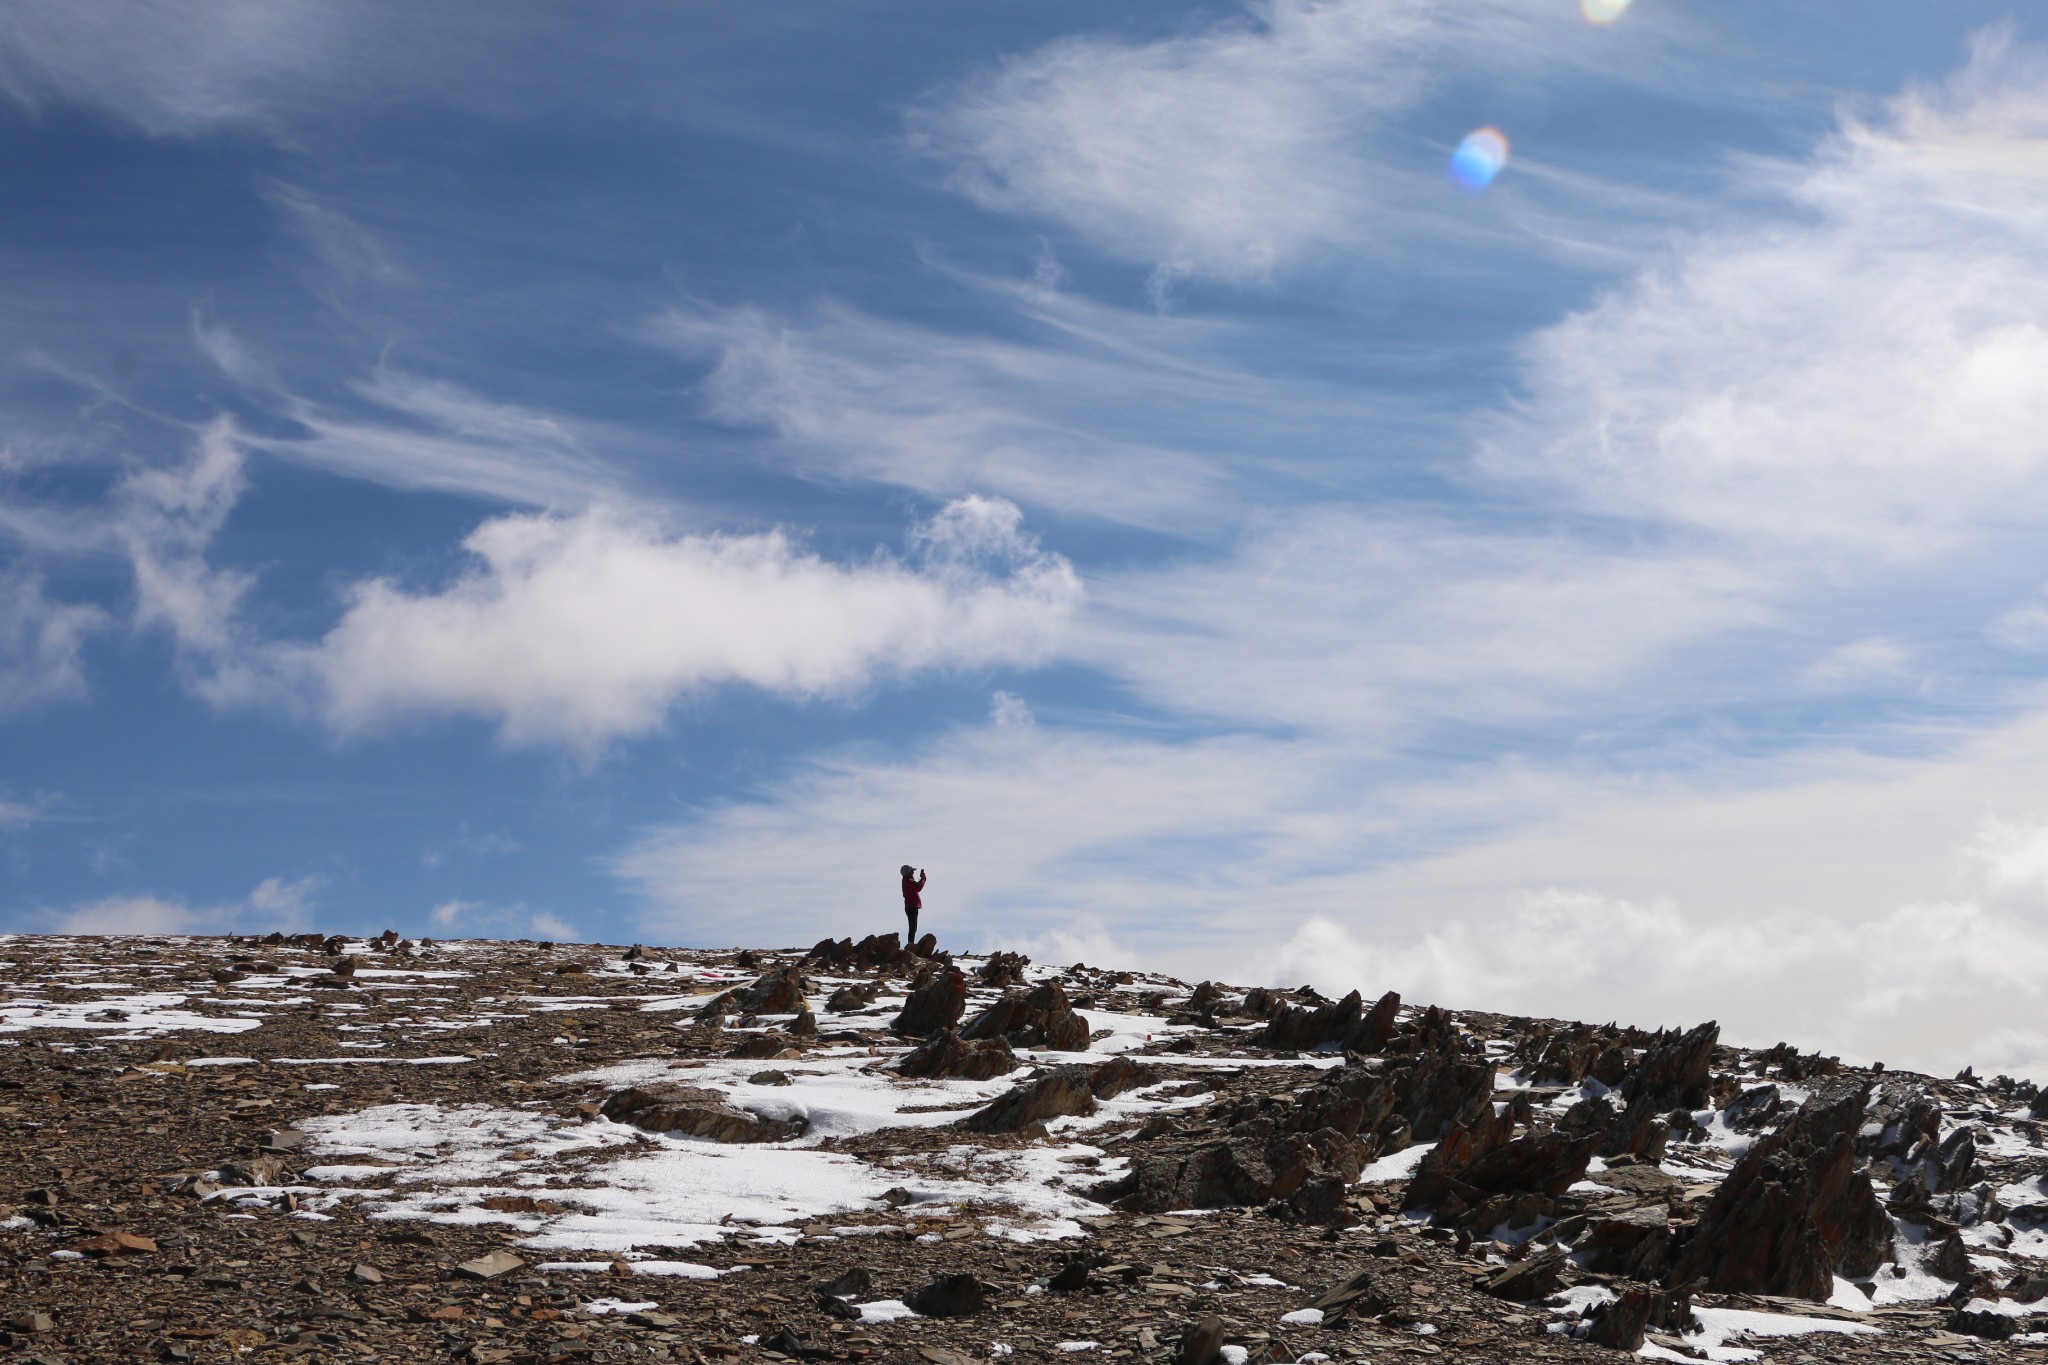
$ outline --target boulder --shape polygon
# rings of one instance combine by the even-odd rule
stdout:
[[[1483,1279],[1479,1285],[1485,1292],[1496,1297],[1521,1302],[1526,1302],[1549,1297],[1563,1288],[1568,1255],[1562,1248],[1553,1248],[1507,1266]]]
[[[965,1316],[981,1311],[986,1303],[986,1287],[972,1274],[958,1273],[943,1276],[912,1294],[905,1302],[914,1312],[927,1317],[950,1317]]]
[[[964,1013],[967,989],[965,975],[950,965],[922,970],[913,984],[902,1010],[890,1025],[891,1031],[901,1035],[923,1037],[957,1025]]]
[[[1173,1356],[1173,1365],[1218,1365],[1222,1361],[1225,1330],[1222,1321],[1214,1316],[1208,1316],[1184,1329]]]
[[[894,1068],[902,1076],[931,1079],[952,1078],[985,1080],[1014,1071],[1020,1064],[1009,1043],[1001,1038],[966,1041],[951,1029],[941,1031],[896,1062]]]
[[[982,986],[999,989],[1022,984],[1026,981],[1025,970],[1031,961],[1027,956],[1014,952],[998,951],[993,953],[976,969],[975,977]]]
[[[1487,1150],[1468,1141],[1468,1129],[1454,1127],[1422,1161],[1403,1198],[1407,1208],[1433,1207],[1453,1193],[1469,1207],[1503,1194],[1530,1193],[1555,1198],[1583,1178],[1600,1141],[1598,1135],[1575,1137],[1555,1131],[1525,1135]]]
[[[1025,992],[1011,992],[972,1018],[959,1032],[965,1040],[1003,1038],[1016,1047],[1044,1046],[1058,1051],[1086,1051],[1091,1036],[1087,1019],[1073,1010],[1062,986],[1056,981],[1042,984]]]
[[[797,1014],[809,1008],[805,997],[803,979],[796,964],[787,964],[767,971],[754,982],[740,990],[735,1002],[741,1012],[759,1014]]]
[[[1094,1114],[1097,1099],[1109,1097],[1148,1081],[1149,1071],[1122,1057],[1093,1066],[1075,1064],[1054,1068],[1018,1086],[961,1121],[960,1126],[970,1131],[990,1133],[1013,1132],[1031,1123],[1069,1115]]]
[[[604,1100],[598,1111],[603,1117],[653,1132],[678,1133],[724,1143],[756,1143],[784,1141],[802,1135],[807,1125],[802,1118],[768,1119],[731,1106],[721,1094],[707,1089],[664,1083],[618,1090]]]

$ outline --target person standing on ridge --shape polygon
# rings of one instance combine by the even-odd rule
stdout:
[[[915,869],[907,864],[901,867],[901,885],[905,912],[908,920],[909,934],[906,946],[914,945],[918,939],[917,925],[919,912],[922,906],[921,893],[927,881],[924,869]]]

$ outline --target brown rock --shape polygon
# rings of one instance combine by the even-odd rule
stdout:
[[[981,1311],[986,1304],[986,1288],[973,1274],[946,1274],[912,1294],[905,1302],[914,1312],[927,1317],[948,1317],[965,1316]]]
[[[1183,1332],[1173,1356],[1173,1365],[1217,1365],[1222,1359],[1222,1347],[1224,1343],[1224,1327],[1219,1318],[1210,1315],[1187,1327]]]
[[[1150,1072],[1122,1057],[1093,1066],[1071,1065],[1051,1069],[1036,1079],[1022,1084],[960,1122],[962,1127],[975,1132],[1014,1132],[1029,1124],[1063,1116],[1093,1114],[1097,1098],[1107,1098],[1145,1082]]]
[[[478,1258],[460,1264],[455,1267],[456,1273],[464,1278],[479,1280],[492,1280],[525,1268],[527,1264],[516,1255],[500,1248]]]
[[[1001,1038],[985,1038],[969,1042],[949,1029],[943,1030],[896,1062],[894,1069],[901,1075],[928,1079],[947,1078],[985,1080],[1014,1071],[1020,1064],[1009,1043]]]
[[[1072,1009],[1062,986],[1056,981],[1041,984],[1027,992],[1012,992],[975,1016],[960,1031],[962,1039],[1004,1038],[1015,1047],[1045,1046],[1058,1051],[1086,1051],[1091,1033],[1087,1020]]]
[[[754,1143],[783,1141],[801,1135],[807,1125],[802,1118],[768,1119],[733,1107],[716,1091],[659,1082],[643,1087],[630,1087],[607,1096],[599,1111],[606,1118],[654,1132],[679,1133],[725,1143]]]
[[[1359,1026],[1363,1004],[1361,994],[1354,989],[1340,1000],[1310,1008],[1303,1008],[1283,1003],[1268,1021],[1267,1027],[1253,1039],[1255,1045],[1273,1049],[1310,1050],[1348,1038]]]
[[[902,1010],[890,1026],[890,1030],[901,1035],[924,1037],[958,1024],[964,1012],[967,988],[964,974],[950,965],[936,969],[926,968],[917,978]]]
[[[1517,1301],[1527,1301],[1549,1297],[1564,1286],[1563,1274],[1569,1257],[1562,1248],[1554,1248],[1508,1266],[1486,1278],[1481,1285],[1485,1292],[1496,1297]]]

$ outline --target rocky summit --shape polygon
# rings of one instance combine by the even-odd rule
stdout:
[[[1182,1365],[1439,1357],[1447,1361],[2048,1361],[2048,1098],[2024,1082],[1858,1069],[1784,1044],[1760,1050],[1726,1043],[1713,1022],[1663,1031],[1453,1011],[1404,1001],[1383,982],[1341,997],[958,953],[885,935],[772,952],[402,939],[0,937],[0,1361],[908,1361],[1125,1359]]]

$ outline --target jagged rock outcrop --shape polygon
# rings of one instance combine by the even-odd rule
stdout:
[[[821,940],[809,950],[805,958],[828,970],[842,972],[864,972],[897,967],[913,955],[904,949],[899,934],[868,935],[857,943],[850,938]]]
[[[1855,1142],[1868,1098],[1868,1081],[1846,1078],[1820,1088],[1778,1131],[1757,1141],[1721,1184],[1680,1253],[1672,1274],[1672,1283],[1702,1282],[1711,1290],[1827,1300],[1835,1272],[1853,1279],[1866,1277],[1891,1255],[1891,1224],[1856,1156]]]
[[[766,971],[753,983],[727,991],[716,997],[703,1008],[704,1015],[735,1013],[750,1014],[797,1014],[809,1008],[804,991],[805,984],[796,964],[787,964]]]
[[[1383,1051],[1395,1033],[1401,1001],[1398,993],[1389,990],[1363,1015],[1356,1028],[1343,1041],[1345,1051],[1363,1054],[1373,1054]]]
[[[1483,1055],[1467,1050],[1453,1026],[1431,1027],[1426,1027],[1416,1035],[1422,1046],[1411,1062],[1396,1071],[1395,1109],[1408,1120],[1412,1141],[1436,1142],[1452,1124],[1472,1129],[1491,1111],[1495,1068]]]
[[[910,990],[903,1008],[889,1026],[891,1031],[901,1035],[924,1037],[958,1024],[965,1010],[967,986],[964,974],[950,965],[922,969]]]
[[[975,972],[976,981],[984,987],[1001,989],[1025,983],[1030,958],[1022,953],[997,951],[984,960]]]
[[[1149,1081],[1151,1071],[1125,1058],[1118,1058],[1092,1066],[1072,1065],[1054,1068],[1020,1085],[960,1122],[967,1131],[990,1133],[1013,1132],[1032,1123],[1070,1115],[1094,1114],[1097,1099],[1104,1099]]]
[[[1219,1140],[1138,1151],[1125,1176],[1096,1187],[1090,1196],[1121,1209],[1150,1212],[1218,1206],[1272,1206],[1305,1223],[1346,1222],[1345,1189],[1362,1171],[1370,1155],[1365,1143],[1326,1127],[1311,1134],[1238,1132]]]
[[[931,1079],[951,1078],[985,1080],[1014,1071],[1021,1064],[1008,1042],[1000,1038],[967,1040],[953,1030],[944,1029],[897,1061],[894,1068],[902,1076]]]
[[[784,1141],[802,1135],[807,1125],[802,1118],[770,1119],[732,1107],[719,1092],[696,1087],[659,1083],[616,1091],[605,1099],[597,1111],[605,1118],[653,1132],[678,1133],[724,1143],[756,1143]]]
[[[1666,1111],[1678,1106],[1691,1110],[1706,1108],[1710,1101],[1713,1057],[1719,1036],[1718,1023],[1711,1020],[1681,1034],[1658,1035],[1620,1085],[1623,1100],[1630,1109],[1641,1103],[1653,1110]]]
[[[1576,1137],[1555,1131],[1525,1135],[1500,1144],[1474,1138],[1474,1131],[1455,1125],[1420,1163],[1403,1199],[1407,1208],[1438,1207],[1454,1196],[1464,1208],[1479,1208],[1501,1195],[1532,1194],[1556,1197],[1584,1178],[1600,1140],[1597,1134]],[[1485,1125],[1479,1131],[1483,1134],[1498,1125]]]
[[[1045,1046],[1057,1051],[1077,1052],[1086,1050],[1090,1040],[1089,1021],[1072,1008],[1062,986],[1056,981],[1041,983],[1028,991],[1009,993],[971,1019],[960,1030],[961,1037],[970,1040],[1002,1038],[1017,1047]]]
[[[1266,1028],[1253,1038],[1254,1045],[1274,1049],[1310,1050],[1344,1039],[1356,1029],[1361,1019],[1363,1003],[1360,993],[1354,989],[1338,1001],[1325,1003],[1312,1007],[1300,1007],[1284,1003],[1270,1016]]]
[[[827,1012],[842,1014],[855,1012],[870,1007],[880,994],[880,982],[869,981],[839,987],[826,999]]]

